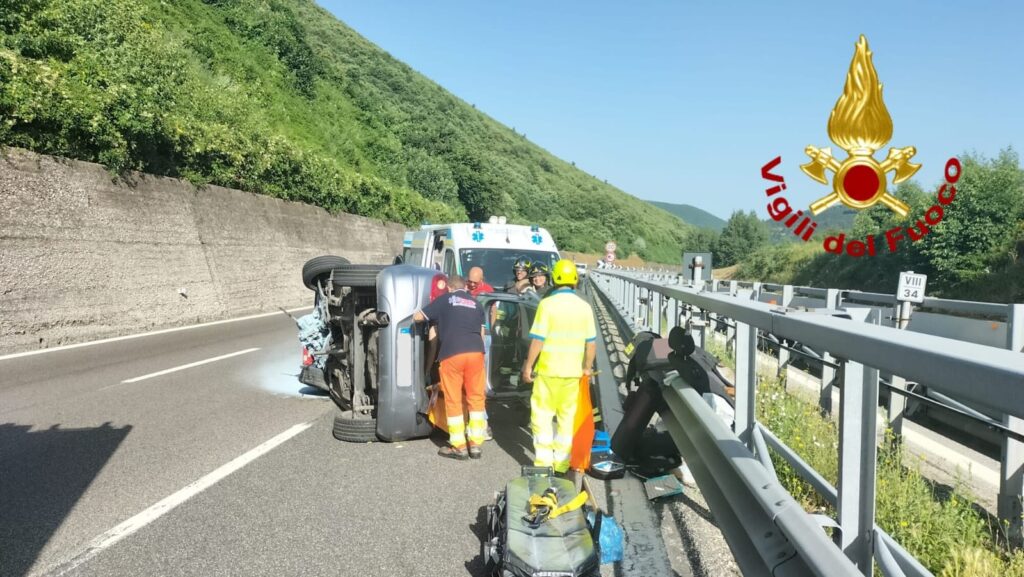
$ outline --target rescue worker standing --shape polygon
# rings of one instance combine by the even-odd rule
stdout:
[[[531,400],[531,420],[536,466],[553,466],[556,472],[565,473],[568,469],[581,376],[592,374],[592,368],[596,355],[596,327],[591,306],[574,292],[578,279],[578,273],[572,261],[564,259],[556,263],[552,272],[554,288],[545,299],[540,301],[529,335],[532,341],[522,369],[522,380],[527,383],[535,381]],[[553,417],[557,422],[557,428],[552,425]]]
[[[452,275],[448,280],[448,295],[439,297],[421,310],[414,313],[413,319],[417,322],[432,321],[436,323],[440,342],[440,366],[441,388],[444,398],[450,445],[440,448],[439,456],[460,460],[480,458],[486,432],[484,343],[483,339],[484,309],[467,291],[465,281],[459,275]],[[469,412],[468,432],[463,413],[463,391]]]

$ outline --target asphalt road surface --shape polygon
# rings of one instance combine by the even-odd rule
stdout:
[[[485,505],[529,457],[528,412],[519,406],[491,406],[495,442],[486,446],[482,461],[457,462],[436,457],[439,438],[397,443],[348,444],[334,440],[330,433],[335,406],[326,397],[304,394],[296,378],[299,356],[293,321],[280,314],[0,360],[0,576],[45,575],[480,575],[479,542]]]

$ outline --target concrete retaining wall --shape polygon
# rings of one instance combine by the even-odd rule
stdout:
[[[115,178],[101,166],[8,149],[0,157],[0,353],[27,350],[166,327],[311,304],[311,293],[302,285],[300,271],[305,260],[321,254],[343,255],[355,263],[389,263],[401,250],[403,226],[346,214],[332,215],[316,207],[219,187],[198,188],[175,179],[133,173],[124,180]]]

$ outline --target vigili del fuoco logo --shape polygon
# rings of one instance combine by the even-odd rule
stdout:
[[[817,226],[812,217],[838,203],[856,210],[862,210],[880,203],[902,217],[909,216],[911,207],[888,192],[888,174],[893,172],[893,183],[898,184],[913,176],[922,166],[911,162],[917,150],[914,146],[890,147],[884,160],[878,161],[874,156],[892,137],[893,123],[882,97],[882,86],[873,65],[866,38],[862,34],[856,46],[843,91],[831,113],[827,126],[829,139],[846,153],[846,159],[837,158],[829,147],[819,148],[809,144],[804,151],[811,160],[799,168],[817,183],[831,187],[831,191],[809,205],[809,216],[802,209],[795,212],[783,193],[787,188],[784,177],[771,172],[783,162],[779,155],[761,168],[761,176],[771,184],[764,190],[769,200],[767,210],[773,220],[782,224],[803,241],[810,241]],[[956,196],[955,185],[961,174],[961,163],[954,156],[946,162],[944,173],[945,182],[937,191],[936,202],[908,226],[895,227],[885,232],[885,243],[890,252],[896,252],[902,243],[920,241],[939,223]],[[847,239],[845,233],[825,237],[823,244],[825,251],[837,254],[845,253],[854,257],[875,256],[879,250],[872,235],[862,240]]]

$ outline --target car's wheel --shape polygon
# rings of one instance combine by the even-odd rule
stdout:
[[[375,418],[351,418],[351,411],[334,416],[333,435],[336,439],[343,441],[364,443],[377,441],[376,430],[377,423]]]
[[[333,279],[335,285],[349,287],[375,287],[378,274],[386,267],[383,265],[352,265],[350,264],[336,267]]]
[[[304,285],[311,290],[315,290],[317,279],[327,274],[332,270],[346,265],[350,265],[350,261],[345,258],[331,255],[323,255],[309,260],[304,265],[302,269],[302,277]]]

